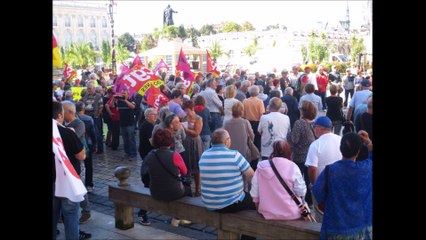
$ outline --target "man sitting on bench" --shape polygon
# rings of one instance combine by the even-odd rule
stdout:
[[[212,147],[204,152],[200,159],[199,164],[201,179],[201,200],[208,210],[223,213],[231,213],[249,209],[255,210],[256,208],[249,193],[249,188],[254,172],[247,160],[236,150],[230,150],[231,140],[228,132],[224,129],[216,129],[212,134],[212,140],[211,138]],[[247,238],[243,235],[241,238]],[[243,188],[247,185],[246,189]]]

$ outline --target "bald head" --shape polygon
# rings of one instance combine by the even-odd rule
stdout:
[[[225,145],[226,140],[230,138],[230,136],[227,130],[226,130],[222,128],[218,128],[220,129],[216,129],[212,134],[212,141],[211,139],[212,144],[221,144]]]

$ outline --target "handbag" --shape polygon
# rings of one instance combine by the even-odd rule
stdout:
[[[183,176],[180,175],[182,174],[176,174],[178,175],[173,174],[162,162],[159,158],[157,154],[157,150],[154,150],[154,154],[157,159],[157,160],[160,164],[166,171],[167,172],[174,177],[176,177],[178,181],[183,182],[181,183],[187,186],[190,186],[191,184],[191,177],[189,175]]]
[[[312,222],[316,222],[315,218],[312,216],[309,208],[306,204],[306,202],[302,203],[299,200],[293,192],[287,185],[278,172],[272,160],[270,159],[269,161],[272,169],[280,182],[285,189],[289,194],[299,208],[300,211],[303,219],[306,221]]]
[[[247,144],[250,151],[250,159],[246,159],[250,162],[254,160],[256,160],[260,158],[261,156],[259,151],[257,147],[254,145],[253,141],[254,140],[249,137],[247,139]],[[247,124],[246,127],[247,136],[250,136],[247,128]]]

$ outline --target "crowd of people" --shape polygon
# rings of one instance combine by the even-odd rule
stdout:
[[[200,197],[208,210],[222,212],[234,212],[246,209],[255,209],[267,219],[293,220],[302,218],[299,208],[282,187],[268,160],[273,161],[280,175],[301,201],[306,202],[318,222],[322,222],[321,239],[340,237],[370,239],[372,235],[371,185],[372,153],[372,76],[352,75],[350,68],[343,80],[334,65],[328,74],[323,66],[319,66],[317,73],[311,73],[309,66],[300,71],[295,65],[290,72],[284,69],[279,79],[274,73],[262,75],[257,72],[252,76],[239,69],[232,75],[226,72],[219,78],[213,78],[212,74],[198,75],[192,88],[193,94],[189,97],[181,77],[170,75],[160,89],[171,101],[160,101],[158,109],[148,105],[145,97],[138,94],[129,95],[129,89],[123,88],[119,94],[107,87],[112,81],[106,81],[102,72],[90,74],[84,84],[87,88],[78,102],[74,102],[69,86],[62,81],[54,88],[53,99],[57,105],[53,112],[53,118],[66,129],[72,127],[73,145],[67,154],[72,155],[74,168],[79,169],[80,160],[84,160],[85,170],[85,185],[89,193],[94,190],[93,177],[92,154],[104,154],[104,145],[117,152],[121,136],[124,148],[124,157],[130,161],[138,161],[138,154],[142,160],[141,179],[146,187],[150,188],[152,197],[164,201],[171,201],[185,196]],[[86,195],[81,205],[82,214],[76,225],[90,220],[90,206]],[[139,213],[139,222],[144,225],[151,225],[145,210],[141,209]],[[354,130],[344,135],[342,129],[343,124],[354,124]],[[172,226],[192,223],[182,219],[172,219]],[[261,156],[253,156],[252,147],[256,147]],[[105,141],[103,130],[104,122],[108,130]],[[136,134],[139,134],[139,147],[136,146]],[[69,224],[66,228],[75,230],[75,225]],[[73,220],[77,207],[73,204]],[[193,179],[194,189],[188,179]],[[85,156],[77,155],[85,150]],[[340,95],[344,91],[345,101]],[[346,115],[343,111],[349,105]],[[251,239],[243,235],[243,239]]]

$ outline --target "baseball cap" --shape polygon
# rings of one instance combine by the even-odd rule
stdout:
[[[325,116],[322,116],[318,117],[315,121],[311,123],[313,125],[317,125],[321,126],[325,128],[332,128],[332,122],[329,117]]]

